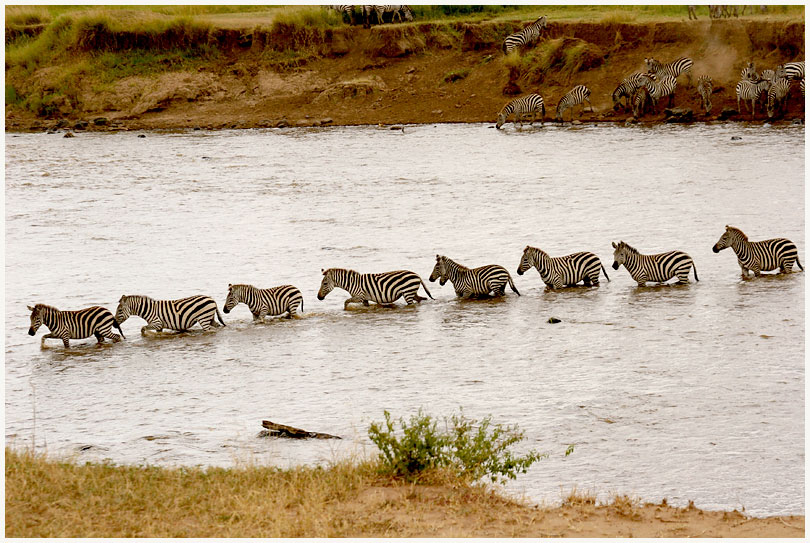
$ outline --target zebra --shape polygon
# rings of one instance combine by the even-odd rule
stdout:
[[[755,68],[755,64],[752,62],[748,62],[741,72],[740,79],[743,80],[747,80],[756,81],[760,80],[760,76],[757,72]]]
[[[599,258],[591,252],[579,252],[560,257],[551,257],[541,249],[526,245],[517,272],[519,276],[533,266],[537,269],[548,289],[558,289],[567,286],[573,286],[582,281],[585,286],[599,286],[600,267],[609,282],[610,280]]]
[[[769,118],[773,117],[777,109],[782,110],[786,109],[787,100],[786,99],[790,89],[792,82],[790,79],[784,78],[779,78],[774,80],[769,89],[767,95],[767,113]]]
[[[657,104],[661,97],[668,96],[669,98],[669,107],[672,107],[674,100],[674,93],[677,85],[677,81],[675,77],[670,75],[662,75],[659,77],[657,75],[655,80],[649,80],[644,84],[650,94],[652,101],[653,111],[657,113]]]
[[[409,21],[413,21],[413,15],[410,9],[407,5],[375,5],[373,7],[376,12],[379,23],[382,24],[384,20],[383,18],[384,14],[392,13],[391,22],[393,23],[397,18],[401,23],[404,15],[405,20]]]
[[[593,108],[589,99],[591,92],[589,88],[584,85],[577,85],[561,98],[556,109],[556,120],[562,120],[565,111],[570,108],[572,109],[571,117],[573,122],[574,109],[573,108],[577,105],[582,104],[582,109],[580,116],[584,113],[584,102],[588,102],[591,112],[593,112]]]
[[[438,278],[441,286],[449,279],[453,285],[457,296],[463,298],[475,297],[489,295],[491,291],[493,296],[505,296],[506,283],[517,295],[521,295],[516,288],[508,271],[501,266],[492,264],[471,269],[456,262],[447,257],[440,255],[436,255],[436,263],[429,278],[432,283]]]
[[[287,313],[286,318],[293,318],[299,309],[303,311],[303,297],[299,289],[291,285],[283,285],[267,289],[260,289],[251,285],[241,284],[229,284],[227,297],[223,310],[227,315],[238,303],[245,303],[252,313],[254,322],[262,322],[267,315],[275,316]]]
[[[698,18],[696,14],[696,6],[694,5],[688,5],[687,7],[689,20],[693,20],[691,19],[697,20]]]
[[[545,15],[540,17],[532,23],[521,30],[506,37],[502,45],[502,50],[504,54],[508,54],[512,51],[522,46],[533,44],[539,38],[541,30],[547,28],[547,20]]]
[[[215,315],[221,324],[225,326],[214,299],[208,296],[199,295],[173,300],[157,300],[143,295],[124,295],[120,298],[115,318],[119,323],[123,323],[132,315],[136,315],[147,321],[148,325],[141,328],[142,334],[151,329],[157,332],[161,332],[163,328],[180,331],[186,331],[199,322],[205,332],[220,325],[214,320]]]
[[[695,280],[699,281],[694,262],[689,255],[681,251],[671,251],[659,254],[647,255],[640,254],[637,250],[621,240],[618,245],[613,241],[614,257],[613,269],[617,271],[622,263],[639,286],[644,286],[647,281],[662,283],[677,275],[679,285],[688,283],[688,276],[690,269],[694,271]]]
[[[701,99],[702,106],[707,114],[712,110],[711,96],[713,91],[712,78],[706,75],[703,75],[698,78],[698,85],[697,87],[698,93]]]
[[[353,270],[338,268],[322,269],[323,279],[317,295],[318,300],[322,300],[336,287],[345,290],[352,296],[344,302],[344,311],[350,303],[361,303],[366,306],[372,301],[380,305],[392,306],[397,299],[403,297],[408,305],[427,299],[418,295],[418,291],[420,284],[429,297],[433,298],[422,279],[415,272],[403,270],[372,274],[361,274]]]
[[[33,306],[27,306],[31,313],[28,334],[32,337],[43,324],[49,329],[50,333],[43,336],[40,345],[44,345],[46,339],[61,339],[65,348],[70,348],[69,339],[83,339],[94,335],[100,345],[106,337],[116,343],[125,337],[118,322],[108,309],[98,306],[94,306],[79,310],[71,311],[61,311],[54,307],[44,304],[37,304]],[[119,330],[120,335],[111,331],[113,326]]]
[[[648,107],[652,105],[652,98],[648,89],[646,86],[640,86],[634,93],[632,98],[633,114],[635,118],[640,118],[640,116],[644,114]]]
[[[746,80],[741,80],[736,84],[737,106],[737,110],[741,112],[740,105],[740,100],[750,100],[751,104],[751,114],[753,120],[755,113],[755,106],[756,102],[763,91],[767,91],[771,84],[767,81],[761,81],[756,83]]]
[[[339,13],[345,20],[347,16],[350,24],[354,22],[354,5],[331,5],[327,7]]]
[[[777,238],[754,242],[749,241],[747,235],[737,228],[726,224],[726,230],[712,249],[715,254],[728,247],[733,249],[737,257],[743,279],[748,279],[750,270],[758,278],[762,271],[770,271],[779,268],[782,273],[791,273],[794,261],[803,272],[795,244],[786,238]]]
[[[659,79],[665,75],[669,75],[676,78],[682,74],[686,74],[688,79],[688,85],[691,86],[692,78],[692,71],[693,61],[687,57],[681,57],[667,64],[663,64],[654,58],[645,58],[645,62],[648,68],[648,73],[655,74]]]
[[[622,80],[622,81],[612,93],[613,108],[616,112],[621,105],[621,97],[627,97],[627,103],[626,107],[630,107],[632,96],[636,89],[643,85],[645,81],[649,79],[649,74],[640,72],[636,72]]]
[[[512,100],[502,108],[498,115],[498,120],[496,124],[496,129],[500,129],[506,121],[510,114],[514,113],[514,121],[522,127],[522,121],[526,118],[530,118],[530,126],[535,120],[539,111],[540,113],[540,120],[542,126],[545,114],[545,107],[543,98],[538,94],[529,94],[529,95]]]
[[[799,62],[790,62],[784,64],[785,77],[790,80],[800,80],[804,78],[804,60]]]

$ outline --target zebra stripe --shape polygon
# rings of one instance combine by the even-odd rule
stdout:
[[[266,315],[275,316],[287,313],[287,318],[293,318],[299,309],[303,310],[303,297],[299,289],[291,285],[283,285],[266,289],[260,289],[251,285],[239,284],[233,285],[229,283],[227,296],[223,311],[227,314],[239,303],[245,303],[251,311],[254,321],[263,321]]]
[[[773,81],[767,93],[767,113],[769,118],[774,116],[777,109],[782,110],[786,109],[786,98],[789,92],[792,82],[790,79],[780,78]]]
[[[677,84],[676,78],[670,75],[659,75],[653,80],[649,80],[644,84],[650,94],[652,101],[653,111],[657,113],[657,106],[658,102],[662,97],[667,96],[669,97],[669,107],[672,107],[674,100],[674,94]]]
[[[519,276],[533,266],[536,268],[547,287],[559,289],[568,286],[574,286],[581,281],[587,286],[598,286],[600,268],[609,282],[609,278],[599,258],[591,252],[579,252],[560,257],[551,257],[545,252],[538,248],[527,246],[524,250],[517,272]]]
[[[632,99],[633,114],[635,118],[640,118],[652,103],[652,98],[648,89],[646,86],[642,86],[634,91]]]
[[[682,74],[686,74],[690,85],[691,85],[692,71],[693,61],[687,57],[681,57],[667,64],[663,64],[655,59],[651,57],[645,58],[645,62],[648,68],[648,72],[654,74],[659,78],[668,75],[676,78]]]
[[[766,81],[761,81],[756,83],[747,80],[743,80],[738,82],[735,89],[737,97],[737,110],[741,112],[740,105],[740,100],[750,100],[751,104],[751,108],[752,119],[754,118],[756,102],[762,92],[768,90],[770,83]]]
[[[590,107],[590,111],[593,112],[593,108],[589,99],[591,92],[589,88],[584,85],[577,85],[561,98],[556,109],[556,119],[562,120],[563,115],[566,110],[582,103],[582,109],[580,116],[584,113],[584,102],[587,102]],[[571,118],[573,122],[574,111],[572,108]]]
[[[730,246],[737,255],[738,263],[741,269],[743,280],[749,277],[748,271],[751,270],[757,278],[762,271],[769,271],[779,268],[782,273],[791,273],[794,262],[803,270],[795,244],[786,238],[777,238],[755,242],[749,241],[747,236],[740,229],[726,225],[726,230],[712,249],[715,254]]]
[[[804,78],[804,61],[799,62],[790,62],[784,64],[785,73],[785,77],[791,80],[799,80]]]
[[[323,279],[317,296],[318,300],[322,300],[335,288],[340,288],[350,293],[351,297],[344,302],[344,310],[351,303],[362,303],[368,307],[370,300],[381,305],[391,305],[402,296],[408,305],[427,299],[418,295],[419,285],[423,287],[429,297],[433,298],[421,278],[415,272],[403,270],[372,274],[361,274],[353,270],[337,268],[331,268],[323,271]]]
[[[702,106],[707,114],[711,111],[712,108],[711,97],[713,90],[712,80],[710,76],[703,75],[698,78],[698,88],[697,86],[698,93],[701,99]]]
[[[805,79],[802,79],[800,82],[800,90],[803,97],[805,96]]]
[[[508,54],[513,50],[522,46],[533,44],[539,38],[541,30],[545,29],[547,26],[546,16],[541,16],[535,21],[518,32],[510,35],[505,38],[502,47],[504,54]]]
[[[120,341],[124,336],[119,324],[108,309],[99,306],[95,306],[75,311],[61,311],[51,306],[43,304],[37,304],[33,307],[27,306],[31,310],[29,335],[34,336],[39,327],[44,324],[51,332],[42,337],[41,344],[43,346],[46,339],[61,339],[65,348],[69,348],[69,340],[86,338],[94,335],[99,343],[103,343],[105,337],[115,342]],[[112,332],[113,325],[122,333],[119,335]]]
[[[185,331],[199,323],[205,332],[220,325],[214,320],[215,315],[221,324],[225,325],[220,314],[215,301],[209,296],[200,295],[174,300],[155,300],[147,296],[135,295],[123,295],[120,300],[116,313],[116,320],[121,324],[132,315],[138,316],[147,321],[148,325],[141,328],[141,334],[151,329],[159,333],[164,328],[172,330]]]
[[[683,251],[671,251],[659,254],[647,255],[640,254],[637,250],[621,240],[618,245],[614,241],[612,245],[614,249],[614,258],[613,269],[618,270],[622,263],[636,282],[642,287],[647,281],[663,283],[675,276],[678,278],[678,283],[688,283],[688,276],[690,269],[694,270],[695,280],[699,281],[693,259]]]
[[[621,106],[621,98],[626,96],[627,100],[626,108],[630,106],[632,97],[636,90],[644,84],[649,78],[649,74],[639,72],[635,72],[622,80],[622,81],[612,93],[613,109],[616,110]]]
[[[506,269],[498,265],[487,265],[471,269],[441,255],[436,255],[436,263],[429,279],[432,283],[438,278],[442,287],[449,279],[453,285],[457,296],[464,298],[487,295],[491,292],[493,296],[504,296],[507,282],[516,294],[520,295],[514,284],[510,275]]]
[[[540,112],[540,120],[542,126],[545,114],[545,107],[543,98],[538,94],[532,94],[515,99],[511,101],[502,108],[498,115],[498,120],[495,128],[500,129],[510,115],[514,113],[514,122],[519,124],[522,128],[522,121],[527,118],[530,118],[530,126],[535,120],[538,112]]]
[[[743,80],[757,81],[760,80],[760,75],[756,71],[754,62],[748,62],[741,72],[740,79]]]

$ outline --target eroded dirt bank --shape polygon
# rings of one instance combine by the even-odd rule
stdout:
[[[804,22],[759,18],[751,19],[636,24],[614,23],[550,23],[531,61],[511,61],[499,50],[503,38],[523,23],[437,24],[388,25],[369,29],[348,26],[309,35],[292,28],[287,36],[256,31],[219,29],[209,40],[222,51],[218,59],[193,71],[167,71],[156,75],[127,77],[101,86],[91,73],[80,82],[73,101],[66,101],[46,119],[16,107],[6,109],[6,130],[46,129],[55,126],[70,127],[85,119],[88,129],[241,128],[287,125],[291,126],[494,121],[500,108],[516,94],[539,92],[547,103],[547,118],[552,117],[559,98],[577,83],[591,87],[594,113],[585,112],[582,121],[624,121],[633,113],[612,111],[611,93],[623,76],[644,69],[644,57],[651,56],[666,62],[685,55],[694,59],[694,79],[705,73],[713,77],[715,90],[711,115],[702,114],[695,85],[680,79],[674,106],[694,109],[696,120],[716,120],[725,108],[738,108],[734,88],[743,65],[752,59],[761,69],[804,58]],[[57,67],[42,67],[20,82],[6,76],[21,92],[46,92],[55,85]],[[796,82],[790,93],[785,121],[804,117],[804,101]],[[288,61],[268,60],[267,52],[289,51],[291,43],[297,52]],[[115,36],[118,47],[135,47],[125,37]],[[646,115],[645,121],[663,120],[663,104],[656,115]],[[756,120],[767,121],[763,103],[759,103]],[[729,117],[733,120],[751,120],[749,113]]]

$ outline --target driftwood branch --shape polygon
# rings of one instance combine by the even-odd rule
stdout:
[[[311,438],[318,439],[341,439],[340,437],[328,434],[308,431],[301,429],[285,425],[275,423],[267,420],[262,420],[262,426],[268,430],[260,433],[261,437],[281,437],[301,439]]]

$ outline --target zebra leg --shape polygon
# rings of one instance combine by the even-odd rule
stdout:
[[[369,306],[368,300],[363,299],[362,297],[356,296],[345,300],[344,305],[344,310],[348,309],[348,305],[351,303],[361,303],[365,306]]]
[[[678,284],[688,284],[689,282],[688,276],[690,271],[691,271],[691,265],[690,267],[683,270],[678,271],[677,276],[678,280]]]
[[[153,330],[157,333],[161,332],[163,327],[161,321],[157,320],[149,323],[145,326],[141,328],[141,333],[143,336],[147,330]]]
[[[44,345],[46,339],[61,339],[61,337],[54,334],[50,333],[45,335],[41,338],[41,346],[45,346]]]
[[[60,339],[62,339],[64,347],[66,349],[70,347],[69,338],[64,336]]]
[[[102,344],[104,341],[104,339],[100,332],[96,331],[95,333],[94,331],[94,336],[96,337],[98,344]]]
[[[114,333],[111,329],[110,329],[105,332],[102,335],[106,338],[110,339],[114,342],[120,342],[122,338],[119,334]]]

